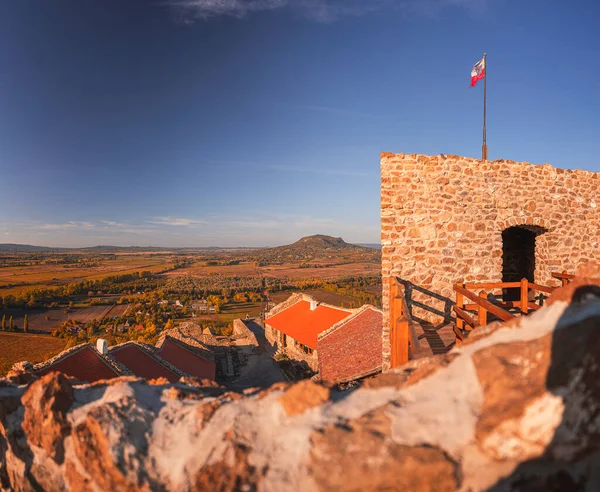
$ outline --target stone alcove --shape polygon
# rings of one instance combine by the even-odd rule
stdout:
[[[548,230],[538,225],[522,224],[520,225],[510,226],[502,230],[502,282],[518,282],[525,278],[530,282],[535,282],[536,264],[537,259],[536,248],[537,237]],[[505,289],[504,294],[504,300],[518,300],[520,293],[519,289]]]

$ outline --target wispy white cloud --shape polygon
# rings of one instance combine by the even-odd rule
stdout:
[[[158,229],[153,227],[148,227],[144,225],[139,225],[107,220],[103,220],[99,222],[103,227],[103,232],[108,233],[143,235],[154,234],[158,232]]]
[[[208,222],[204,220],[193,219],[182,217],[156,217],[146,221],[148,223],[158,225],[174,226],[185,227],[191,227],[204,224]]]
[[[133,224],[107,220],[102,220],[97,222],[85,221],[70,221],[62,223],[40,223],[35,221],[18,223],[13,224],[13,227],[26,231],[30,234],[37,235],[44,235],[65,233],[79,235],[84,234],[93,237],[101,237],[97,235],[101,233],[126,234],[154,234],[160,231],[156,228],[151,228],[146,225]]]
[[[222,15],[227,15],[240,18],[251,12],[270,10],[282,8],[288,4],[288,0],[171,0],[166,2],[176,10],[181,20],[189,20],[190,18],[201,19],[207,19],[211,17]]]
[[[65,223],[53,224],[52,223],[36,225],[35,228],[42,230],[63,230],[84,229],[89,230],[94,228],[95,224],[91,222],[81,221],[70,221]]]
[[[150,235],[157,234],[159,231],[156,229],[136,227],[126,227],[118,230],[118,232],[126,234],[141,235]]]
[[[377,237],[379,229],[377,224],[356,223],[352,221],[341,221],[330,217],[296,214],[265,214],[261,212],[253,213],[246,211],[239,214],[210,214],[200,218],[160,217],[128,221],[107,220],[89,221],[71,221],[53,224],[31,221],[6,224],[6,228],[0,226],[0,234],[12,242],[53,246],[92,246],[100,244],[128,245],[195,246],[263,246],[289,243],[307,235],[319,233],[329,234],[358,242],[366,242]]]
[[[286,172],[328,175],[337,176],[368,176],[369,174],[365,172],[343,169],[321,168],[313,168],[301,166],[281,165],[270,165],[269,169]]]
[[[166,4],[172,8],[181,22],[190,23],[197,19],[205,20],[218,16],[228,16],[242,18],[253,12],[280,10],[286,9],[295,11],[303,16],[318,22],[329,23],[344,17],[356,17],[387,9],[403,10],[433,16],[437,15],[446,8],[458,8],[471,12],[480,12],[486,9],[491,0],[165,0]]]

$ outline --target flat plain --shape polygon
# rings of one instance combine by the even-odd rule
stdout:
[[[70,319],[83,323],[87,323],[95,319],[101,320],[108,316],[119,316],[125,313],[131,307],[128,305],[101,305],[87,307],[73,308],[68,311],[60,308],[44,309],[29,309],[11,308],[0,310],[0,316],[6,316],[7,324],[11,315],[17,330],[22,330],[24,317],[25,313],[28,317],[29,330],[33,331],[50,333],[57,325]]]
[[[77,263],[63,264],[52,263],[11,266],[1,266],[0,271],[0,298],[9,295],[14,295],[34,289],[49,288],[85,280],[100,280],[109,276],[130,274],[138,272],[148,271],[154,273],[172,269],[174,265],[173,257],[168,255],[131,254],[127,255],[102,255],[94,256],[93,260],[83,261],[81,267]]]
[[[380,252],[348,245],[338,238],[313,236],[288,246],[269,249],[178,250],[164,251],[127,248],[123,251],[110,247],[91,248],[93,251],[72,250],[54,251],[13,251],[0,249],[0,317],[12,318],[15,331],[7,332],[0,331],[0,361],[3,372],[18,360],[44,360],[64,348],[66,339],[44,336],[70,319],[85,324],[95,320],[101,323],[101,330],[108,326],[112,317],[127,316],[129,322],[140,323],[132,309],[142,298],[151,303],[167,297],[172,304],[176,298],[197,298],[214,294],[228,297],[229,301],[222,305],[220,314],[198,315],[190,310],[171,310],[174,321],[195,321],[221,327],[231,323],[232,319],[258,316],[266,306],[265,302],[232,302],[231,297],[235,292],[262,291],[260,278],[266,279],[271,301],[277,303],[287,299],[294,291],[302,291],[314,296],[322,302],[345,307],[358,307],[362,302],[356,298],[316,287],[322,281],[332,283],[334,289],[341,285],[340,291],[350,292],[357,287],[345,289],[344,278],[372,277],[380,274]],[[52,294],[39,289],[54,289],[74,283],[72,294],[65,294],[65,289],[53,303]],[[380,285],[370,285],[363,292],[380,293]],[[30,333],[22,333],[25,313],[28,318]],[[132,304],[117,304],[124,295]],[[154,309],[146,304],[141,310]],[[165,321],[159,321],[159,330]]]

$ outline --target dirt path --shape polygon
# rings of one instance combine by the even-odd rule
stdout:
[[[237,389],[241,389],[253,387],[267,387],[277,382],[287,381],[273,358],[275,351],[266,339],[263,329],[258,323],[246,321],[248,327],[255,335],[260,349],[260,353],[249,355],[247,364],[242,367],[239,379],[235,382],[228,386]]]

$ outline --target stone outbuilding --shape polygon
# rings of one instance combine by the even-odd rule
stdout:
[[[354,311],[323,303],[320,303],[312,297],[304,294],[294,293],[290,298],[271,309],[265,318],[265,335],[268,341],[281,352],[285,353],[292,359],[305,362],[315,372],[318,368],[318,360],[316,351],[318,335],[322,332],[327,330],[340,321],[348,317]]]
[[[312,296],[296,293],[284,302],[274,307],[268,314],[265,320],[265,335],[268,341],[292,359],[305,362],[314,371],[318,371],[321,379],[333,382],[343,382],[361,378],[381,371],[382,363],[382,348],[381,333],[383,312],[370,305],[365,305],[358,309],[346,309],[316,301]]]

